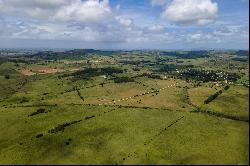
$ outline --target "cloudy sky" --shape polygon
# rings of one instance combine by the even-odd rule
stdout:
[[[249,31],[249,0],[0,0],[0,47],[23,48],[85,48],[108,49],[189,49],[206,48],[229,49],[248,49]]]

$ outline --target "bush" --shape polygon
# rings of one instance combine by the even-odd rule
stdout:
[[[19,102],[22,103],[29,102],[29,99],[25,97],[22,97],[21,101]]]
[[[5,75],[5,79],[10,79],[10,75]]]
[[[231,87],[228,85],[224,87],[224,90],[227,90]]]

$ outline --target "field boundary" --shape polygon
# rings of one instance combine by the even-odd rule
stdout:
[[[172,122],[166,127],[163,129],[159,131],[161,132],[159,132],[153,136],[151,138],[149,141],[145,141],[144,144],[145,145],[149,144],[155,139],[157,139],[155,138],[163,134],[163,132],[164,132],[169,128],[173,126],[173,125],[177,123],[185,117],[183,116],[182,116],[180,117],[174,121]]]
[[[174,86],[178,85],[179,84],[178,82],[173,84],[172,84],[164,87],[157,90],[154,90],[145,92],[138,94],[132,96],[126,97],[119,99],[104,103],[99,104],[97,104],[101,106],[102,105],[108,105],[108,104],[120,102],[129,100],[140,97],[146,95],[155,93],[159,93],[161,91],[171,87]]]
[[[238,117],[231,115],[224,114],[219,112],[210,111],[208,110],[204,110],[200,108],[197,109],[191,112],[198,113],[206,114],[207,115],[221,118],[233,120],[245,122],[249,123],[249,119],[246,119],[242,117]]]

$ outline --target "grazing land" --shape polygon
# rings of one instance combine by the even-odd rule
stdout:
[[[106,51],[87,49],[77,49],[60,52],[52,51],[37,51],[27,55],[19,52],[13,53],[9,56],[7,51],[2,50],[0,56],[0,164],[140,164],[249,164],[249,51],[239,51]]]

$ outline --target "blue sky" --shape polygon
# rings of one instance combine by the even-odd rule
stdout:
[[[107,49],[194,49],[198,48],[217,49],[249,49],[249,0],[52,0],[0,0],[0,47],[17,48],[84,48]]]

